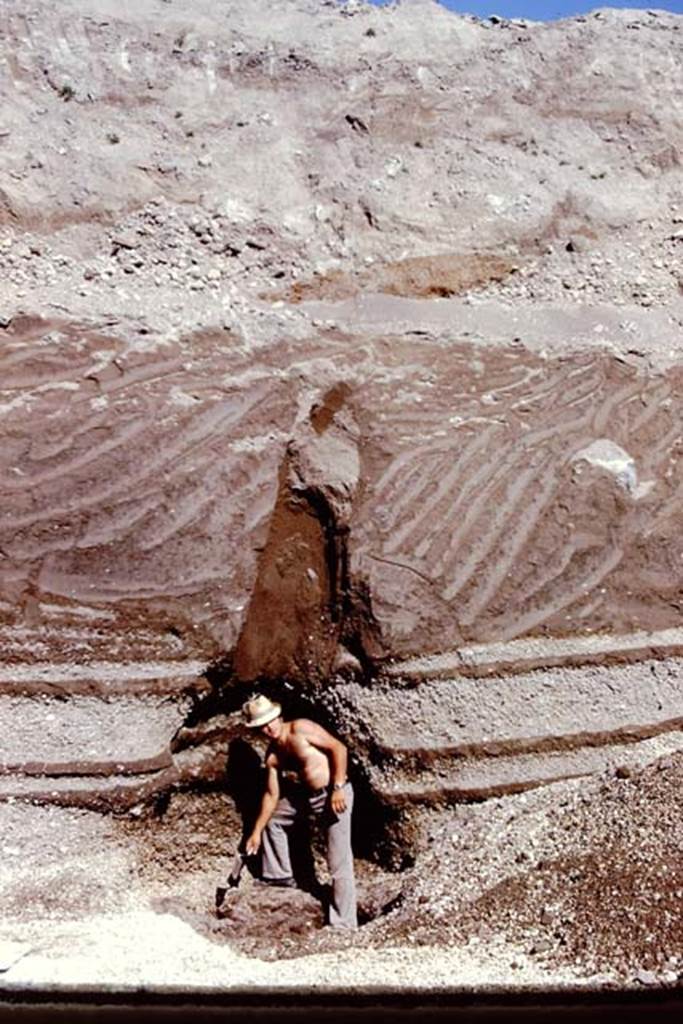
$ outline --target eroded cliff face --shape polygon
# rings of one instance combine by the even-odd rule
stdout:
[[[557,24],[458,17],[425,0],[387,8],[310,1],[249,3],[28,4],[7,0],[3,19],[0,226],[0,617],[2,755],[0,797],[109,808],[136,807],[193,784],[224,785],[227,748],[240,737],[239,706],[255,685],[270,687],[291,711],[316,709],[354,746],[364,819],[375,841],[386,814],[398,838],[382,847],[392,864],[412,845],[397,813],[409,805],[489,798],[620,766],[631,771],[681,749],[683,560],[680,485],[683,429],[679,18],[660,12],[607,11]]]

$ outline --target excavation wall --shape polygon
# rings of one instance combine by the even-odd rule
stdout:
[[[0,195],[0,723],[0,796],[126,807],[179,786],[222,783],[228,743],[239,734],[238,706],[256,684],[314,700],[357,752],[359,777],[388,805],[418,799],[476,799],[679,749],[681,736],[683,372],[680,361],[680,124],[675,100],[679,19],[660,13],[607,12],[555,26],[457,17],[429,2],[395,7],[277,2],[259,19],[239,3],[196,3],[192,19],[178,6],[66,3],[4,4],[1,144],[7,168]]]

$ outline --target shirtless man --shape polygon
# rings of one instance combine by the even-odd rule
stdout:
[[[266,784],[259,815],[246,844],[246,853],[254,856],[262,847],[262,881],[273,885],[294,886],[287,833],[300,815],[325,816],[327,835],[327,860],[333,882],[328,924],[333,927],[353,929],[357,926],[356,898],[351,841],[351,817],[353,802],[353,789],[347,778],[347,751],[345,746],[318,724],[302,718],[284,722],[280,705],[261,695],[256,695],[242,707],[247,728],[257,729],[270,740],[266,756]]]

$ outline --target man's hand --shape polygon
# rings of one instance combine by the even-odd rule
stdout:
[[[246,841],[245,848],[246,854],[253,856],[258,852],[261,844],[261,830],[255,829]]]
[[[342,814],[346,809],[347,805],[345,791],[342,789],[333,789],[330,799],[330,807],[333,812],[338,815]]]

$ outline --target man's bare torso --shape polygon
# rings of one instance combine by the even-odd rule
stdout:
[[[295,730],[297,721],[286,723],[281,735],[270,744],[266,758],[266,764],[276,768],[287,778],[291,773],[309,789],[314,790],[326,787],[330,784],[330,763],[327,755],[311,743],[305,736]]]

